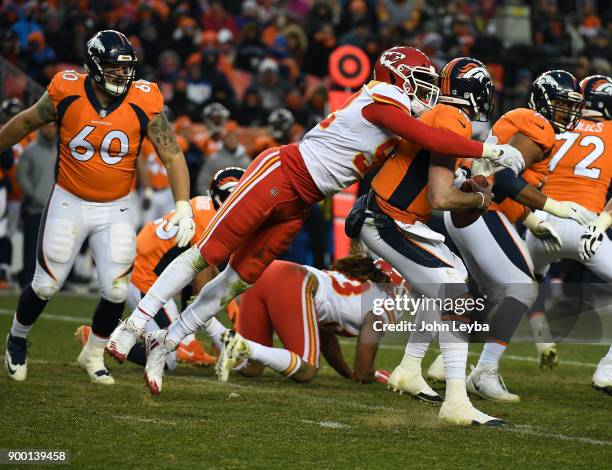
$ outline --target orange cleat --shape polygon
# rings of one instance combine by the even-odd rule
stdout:
[[[77,329],[74,334],[75,338],[80,342],[81,346],[85,346],[91,333],[91,326],[87,325],[82,325],[77,328]]]
[[[202,344],[195,339],[187,345],[181,343],[177,348],[177,359],[179,362],[196,366],[201,366],[214,365],[216,362],[216,357],[207,354]]]

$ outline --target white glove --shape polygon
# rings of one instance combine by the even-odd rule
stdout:
[[[459,189],[462,185],[467,179],[467,171],[460,167],[456,169],[456,170],[453,184],[455,188]]]
[[[187,201],[176,201],[176,209],[174,213],[167,223],[165,229],[168,230],[174,225],[178,225],[178,231],[176,236],[177,246],[180,248],[187,246],[195,233],[195,223],[193,217],[193,212],[190,203]]]
[[[540,219],[532,213],[530,212],[528,216],[523,221],[523,223],[535,237],[542,241],[547,252],[551,253],[559,251],[562,246],[562,240],[551,224]]]
[[[471,176],[481,175],[487,177],[493,175],[495,172],[493,168],[493,164],[489,160],[483,159],[476,159],[472,161],[471,170]]]
[[[571,219],[582,225],[589,224],[594,218],[591,212],[590,212],[582,206],[576,203],[569,201],[557,201],[551,198],[547,198],[543,208],[544,211],[561,218]]]
[[[525,163],[521,152],[513,146],[506,144],[497,144],[497,137],[491,134],[483,144],[482,158],[489,160],[493,167],[493,171],[498,171],[503,168],[509,168],[517,175],[524,169]]]
[[[579,245],[579,252],[580,258],[585,262],[593,256],[601,244],[605,235],[605,231],[612,225],[612,216],[609,212],[605,211],[598,216],[592,224],[588,225],[584,233],[582,234]]]

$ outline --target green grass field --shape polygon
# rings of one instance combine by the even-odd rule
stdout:
[[[212,369],[182,366],[164,382],[163,394],[154,398],[149,395],[138,367],[128,364],[120,365],[106,359],[118,384],[112,387],[94,386],[76,364],[79,347],[72,335],[80,319],[89,322],[95,299],[61,296],[53,300],[31,333],[29,377],[25,383],[10,381],[2,370],[0,378],[1,448],[69,449],[71,464],[80,468],[160,468],[164,467],[209,468],[394,468],[593,467],[610,467],[612,460],[612,397],[594,391],[589,385],[596,363],[606,350],[604,346],[560,345],[561,365],[553,373],[540,373],[532,343],[513,344],[501,365],[508,388],[523,397],[522,403],[505,405],[473,399],[482,411],[504,418],[512,424],[503,428],[459,428],[438,422],[436,408],[390,392],[382,385],[358,385],[339,377],[325,364],[313,383],[298,385],[269,372],[254,381],[233,376],[229,384],[216,383]],[[404,349],[399,345],[382,345],[376,366],[390,370],[400,361]],[[0,296],[0,327],[2,350],[17,297]],[[348,341],[342,345],[347,356],[352,356],[353,345]],[[426,359],[427,365],[435,357],[431,352]]]

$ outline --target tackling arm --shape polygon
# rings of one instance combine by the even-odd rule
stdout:
[[[54,121],[57,116],[56,111],[47,92],[45,92],[36,104],[14,116],[9,122],[0,129],[0,152],[3,152],[19,142],[29,134],[38,129],[44,125]]]

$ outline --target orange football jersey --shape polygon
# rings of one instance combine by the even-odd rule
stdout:
[[[169,220],[173,213],[172,211],[161,218],[146,224],[137,235],[137,249],[131,281],[141,292],[146,293],[161,273],[170,262],[189,247],[177,248],[175,238],[179,228],[175,226],[166,231],[165,224]],[[191,240],[190,245],[196,243],[203,235],[206,228],[212,219],[216,212],[211,198],[207,196],[199,196],[191,199],[190,203],[194,214],[194,220],[196,227],[195,233]]]
[[[555,144],[555,133],[551,123],[540,114],[530,109],[524,108],[517,108],[506,113],[495,123],[491,131],[498,139],[499,144],[507,144],[515,134],[521,133],[540,146],[545,154],[545,158],[525,169],[521,175],[528,183],[538,188],[543,182],[546,177],[549,158],[549,153]],[[509,198],[505,198],[501,203],[492,202],[488,209],[502,211],[512,223],[524,217],[527,208],[521,204]]]
[[[86,75],[70,71],[56,73],[47,89],[48,93],[57,112],[59,143],[56,172],[56,181],[63,188],[78,197],[89,201],[102,202],[118,199],[129,193],[134,177],[136,160],[150,120],[162,111],[163,98],[156,84],[141,80],[132,83],[127,93],[103,109],[94,93],[91,81]]]
[[[381,209],[388,215],[397,220],[407,223],[412,224],[416,221],[426,221],[430,216],[432,210],[427,198],[428,186],[428,173],[431,153],[411,141],[402,140],[396,150],[395,154],[386,160],[372,182],[372,187],[376,194],[376,200]],[[423,114],[420,119],[430,126],[451,131],[466,137],[470,137],[472,132],[472,125],[467,115],[458,108],[444,104],[437,104],[433,109]]]
[[[155,190],[165,189],[171,186],[170,184],[165,166],[159,158],[151,141],[146,137],[142,143],[141,158],[145,158],[147,172],[151,186]],[[188,148],[188,141],[182,136],[177,134],[176,138],[182,151],[185,152]]]
[[[556,144],[549,162],[549,172],[542,190],[546,195],[561,201],[573,201],[596,213],[600,213],[605,207],[609,188],[612,182],[612,121],[595,122],[582,119],[574,130],[558,135]]]

